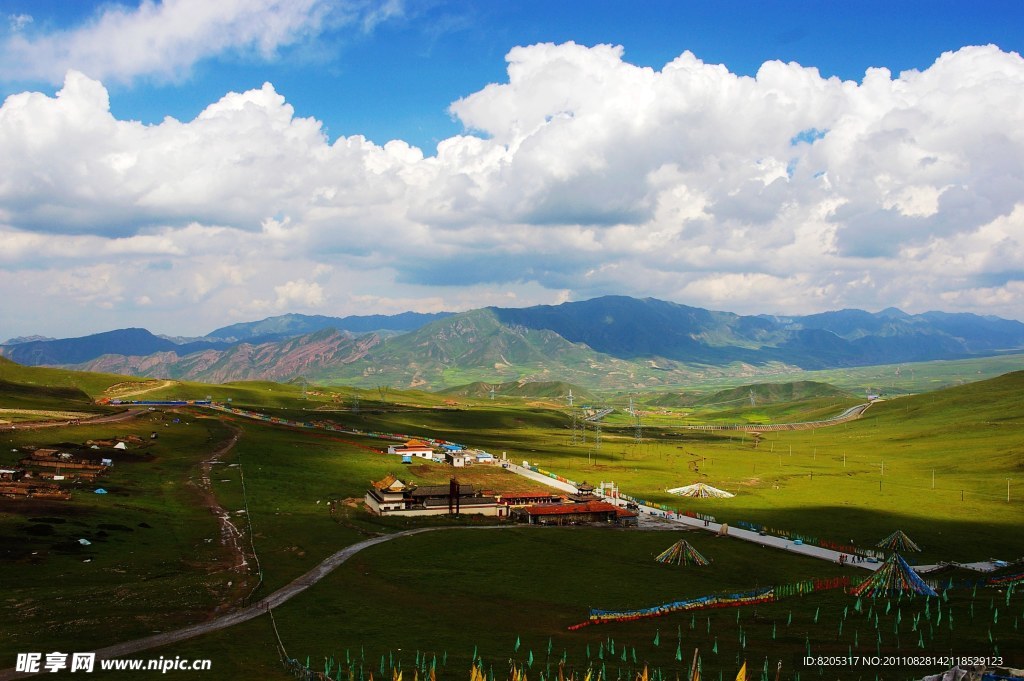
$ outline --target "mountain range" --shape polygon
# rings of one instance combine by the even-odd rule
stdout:
[[[438,389],[478,382],[563,381],[593,388],[634,388],[677,385],[712,376],[749,376],[791,369],[814,369],[960,358],[1024,350],[1024,323],[987,316],[935,312],[913,315],[891,308],[877,313],[843,310],[804,316],[739,315],[651,299],[608,296],[591,300],[525,308],[486,308],[460,313],[381,315],[342,318],[288,315],[224,327],[187,343],[177,343],[140,329],[123,329],[75,339],[39,340],[0,346],[0,355],[24,364],[69,366],[86,370],[216,382],[251,379],[287,380],[300,375],[318,382]]]

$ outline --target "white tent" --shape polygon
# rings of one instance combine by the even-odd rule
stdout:
[[[113,448],[123,450],[127,449],[125,442],[117,442],[117,444],[115,444]]]
[[[692,485],[667,490],[668,493],[684,497],[699,498],[731,498],[736,495],[703,483],[697,483]]]

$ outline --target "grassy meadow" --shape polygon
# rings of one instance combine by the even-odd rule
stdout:
[[[85,650],[202,620],[275,591],[342,547],[368,537],[416,526],[456,526],[383,544],[360,553],[314,587],[273,611],[287,653],[322,669],[324,657],[350,655],[378,677],[380,656],[390,656],[411,671],[417,650],[449,655],[443,678],[465,678],[474,646],[498,675],[532,650],[536,675],[547,661],[548,643],[578,669],[600,661],[610,674],[631,674],[645,660],[672,673],[685,669],[698,646],[706,678],[733,678],[741,660],[748,660],[752,675],[782,662],[785,678],[820,676],[798,664],[803,654],[896,653],[1002,654],[1019,667],[1024,661],[1022,597],[990,589],[952,589],[942,605],[947,617],[936,624],[936,600],[864,600],[862,613],[842,591],[818,593],[753,607],[704,611],[567,631],[587,618],[588,608],[635,608],[712,593],[865,572],[698,532],[531,528],[477,529],[488,522],[469,518],[415,520],[371,517],[357,505],[369,482],[392,472],[419,484],[444,484],[453,470],[435,463],[406,466],[379,452],[387,442],[325,431],[296,430],[197,409],[158,409],[125,423],[0,434],[0,466],[16,462],[12,447],[159,432],[147,450],[129,451],[97,485],[82,484],[70,502],[0,500],[0,581],[7,587],[0,614],[0,668],[12,666],[16,651]],[[593,424],[574,445],[567,409],[556,400],[452,397],[419,393],[307,387],[256,381],[222,385],[150,382],[142,399],[213,397],[289,419],[324,420],[359,429],[432,436],[471,445],[578,480],[613,480],[628,494],[679,508],[869,547],[896,528],[904,529],[925,551],[908,557],[912,564],[1024,556],[1024,446],[1022,442],[1024,373],[993,380],[878,402],[858,421],[816,430],[752,433],[689,431],[685,424],[811,420],[833,416],[849,404],[837,397],[775,404],[664,408],[659,422],[645,406],[643,440],[636,443],[632,419],[616,412],[603,424],[598,448]],[[216,678],[288,678],[277,663],[275,630],[266,616],[229,629],[139,656],[211,657]],[[238,431],[238,443],[211,468],[209,485],[259,558],[247,575],[233,572],[214,517],[204,506],[199,484],[201,462]],[[23,368],[0,361],[0,380],[110,396],[132,379]],[[657,565],[652,557],[683,535],[714,562],[707,569]],[[478,466],[456,473],[461,480],[496,492],[539,488],[505,471]],[[733,500],[682,500],[664,491],[699,480],[735,492]],[[73,394],[32,392],[36,408],[60,409]],[[871,678],[880,669],[828,669],[828,678]],[[933,667],[885,669],[879,678],[908,678]],[[26,397],[0,391],[0,409]],[[976,579],[979,573],[958,571],[941,579]],[[101,484],[110,495],[91,494]]]

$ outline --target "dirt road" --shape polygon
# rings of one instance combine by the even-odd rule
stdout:
[[[140,409],[129,409],[124,411],[113,414],[101,415],[89,418],[66,420],[50,421],[28,422],[13,424],[0,424],[0,432],[19,430],[33,430],[56,427],[64,427],[84,425],[93,425],[126,421],[146,412]]]
[[[332,555],[308,572],[277,591],[252,605],[211,620],[176,630],[117,644],[96,650],[96,660],[120,658],[224,629],[253,619],[284,603],[315,584],[358,552],[375,545],[402,537],[428,532],[455,529],[470,529],[477,530],[502,529],[507,526],[476,526],[472,527],[437,527],[413,529],[373,538],[348,546]],[[0,681],[26,678],[38,675],[18,672],[10,668],[0,671]],[[88,652],[67,650],[61,652]]]

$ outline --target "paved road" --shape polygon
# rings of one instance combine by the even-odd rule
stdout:
[[[860,418],[873,402],[868,402],[848,408],[837,416],[822,420],[805,422],[766,424],[683,425],[678,427],[688,430],[717,431],[722,430],[752,432],[806,430],[836,425]]]
[[[455,529],[488,529],[523,528],[522,524],[503,526],[438,527],[413,529],[368,539],[349,546],[333,554],[307,573],[256,603],[217,618],[180,629],[106,647],[95,650],[97,660],[126,657],[148,650],[185,640],[230,627],[255,618],[284,603],[318,582],[358,552],[372,546],[399,538],[426,532]],[[17,672],[13,669],[0,670],[0,681],[25,678],[37,675]],[[89,652],[81,650],[61,652]]]
[[[730,526],[728,530],[729,536],[798,554],[826,560],[835,563],[839,560],[840,552],[807,544],[796,545],[789,539],[768,535],[764,536],[752,531]],[[667,516],[665,511],[647,506],[640,506],[640,511],[646,516],[654,516],[695,529],[718,533],[721,527],[720,523],[710,523],[706,526],[704,520],[671,514]],[[509,462],[507,466],[508,470],[556,489],[573,493],[577,491],[574,485],[556,480],[513,463]],[[873,571],[880,567],[880,563],[848,563],[853,567],[858,567]],[[625,502],[614,499],[605,500],[624,507]]]

